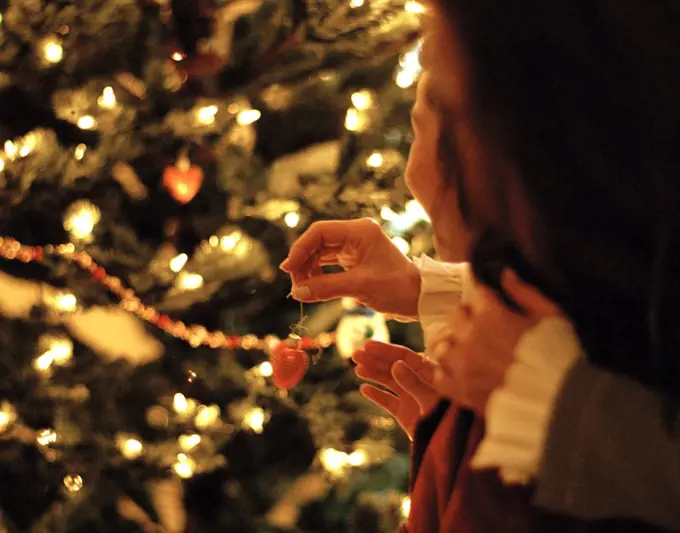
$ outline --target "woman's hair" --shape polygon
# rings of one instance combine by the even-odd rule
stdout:
[[[557,301],[572,319],[592,360],[612,370],[626,373],[676,395],[680,384],[680,1],[669,0],[432,0],[465,56],[469,72],[468,87],[473,124],[489,158],[486,178],[501,200],[507,202],[508,160],[532,213],[536,256],[529,262],[506,229],[514,226],[506,219],[504,227],[486,228],[473,256],[473,267],[484,277],[486,261],[513,266]],[[513,210],[500,208],[505,216]]]

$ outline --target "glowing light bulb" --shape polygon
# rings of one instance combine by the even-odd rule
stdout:
[[[425,8],[420,2],[413,0],[407,0],[404,7],[407,12],[415,14],[421,14],[425,12]]]
[[[242,234],[238,231],[235,231],[230,234],[222,237],[220,240],[220,247],[225,251],[232,251],[236,246],[242,238]]]
[[[385,206],[381,208],[380,215],[384,220],[389,221],[393,220],[398,216],[389,206]]]
[[[221,412],[219,406],[215,405],[209,406],[202,406],[199,410],[194,419],[194,423],[198,429],[204,430],[216,426],[220,420]]]
[[[351,8],[357,8],[363,6],[365,2],[365,0],[349,0],[349,4]]]
[[[418,220],[430,221],[429,217],[427,213],[420,203],[416,200],[409,200],[405,206],[405,210],[407,214]]]
[[[64,485],[69,492],[78,492],[83,488],[84,484],[82,477],[79,475],[66,475],[63,480]]]
[[[182,453],[177,455],[177,461],[173,464],[172,469],[180,478],[185,479],[191,478],[194,474],[196,465],[194,461],[186,455]]]
[[[247,109],[239,112],[236,118],[238,125],[249,125],[255,122],[260,119],[261,115],[261,111],[254,109]]]
[[[273,369],[272,365],[269,361],[265,361],[259,365],[258,370],[259,374],[264,377],[269,377],[273,375]]]
[[[188,412],[189,405],[187,399],[184,395],[180,393],[176,393],[173,398],[173,407],[174,411],[178,414],[184,414]]]
[[[335,475],[341,474],[347,465],[348,455],[344,452],[331,448],[326,448],[320,452],[320,461],[325,470]]]
[[[49,370],[54,360],[52,353],[48,351],[36,358],[33,365],[36,370],[43,373]]]
[[[173,272],[178,273],[184,267],[188,260],[188,255],[184,253],[178,255],[171,259],[169,263],[169,267]]]
[[[243,424],[248,427],[256,433],[262,433],[266,417],[265,413],[263,409],[259,407],[253,407],[244,415]]]
[[[378,168],[382,166],[384,162],[384,159],[381,153],[377,152],[373,152],[366,160],[367,165],[373,168]]]
[[[356,109],[365,110],[371,107],[373,103],[373,98],[372,93],[368,90],[362,90],[356,92],[352,94],[351,99],[352,103]]]
[[[102,95],[98,99],[98,104],[102,107],[108,109],[112,109],[116,106],[117,102],[114,90],[111,86],[108,86],[103,89]]]
[[[27,157],[34,150],[37,145],[38,139],[37,135],[34,133],[29,133],[24,137],[19,150],[19,157]]]
[[[53,300],[53,307],[57,310],[61,312],[75,312],[78,307],[78,303],[76,298],[74,294],[68,293],[60,293],[55,296]]]
[[[189,452],[196,448],[201,442],[201,436],[197,434],[189,434],[187,435],[181,435],[178,439],[178,443],[181,449],[186,452]]]
[[[400,510],[401,508],[401,513],[404,518],[408,518],[411,508],[411,502],[410,497],[406,496],[404,496],[402,500]]]
[[[291,228],[295,228],[299,223],[300,221],[300,217],[299,213],[295,212],[288,212],[284,217],[284,222],[287,226]]]
[[[42,429],[38,434],[36,438],[37,443],[42,446],[47,446],[57,441],[57,435],[55,431],[51,429]]]
[[[404,255],[408,254],[408,253],[410,249],[410,245],[406,240],[401,237],[395,237],[391,240]]]
[[[43,56],[47,62],[54,64],[61,62],[64,56],[63,49],[61,42],[57,37],[48,37],[43,40],[42,45],[42,50]]]
[[[77,122],[77,126],[81,129],[86,130],[94,130],[97,124],[94,117],[90,115],[84,115],[79,118]]]
[[[356,450],[349,454],[347,458],[347,463],[352,466],[360,466],[365,465],[368,461],[368,456],[365,450]]]
[[[5,167],[5,163],[4,159],[0,158],[0,172],[2,172],[3,171]]]
[[[196,290],[204,285],[204,281],[203,277],[199,274],[187,272],[181,272],[178,276],[176,282],[177,287],[183,290]]]
[[[416,76],[411,72],[407,70],[402,70],[396,75],[395,82],[398,87],[405,89],[411,87],[416,81]]]
[[[19,150],[15,143],[14,144],[11,140],[7,140],[4,144],[4,150],[7,157],[11,160],[13,160],[16,156],[17,155]]]
[[[199,108],[196,114],[197,121],[201,124],[206,125],[210,125],[214,123],[216,115],[218,111],[218,107],[216,105],[212,105]]]
[[[75,202],[70,206],[65,215],[63,226],[70,234],[72,239],[82,241],[90,241],[94,228],[101,219],[101,214],[99,209],[93,204],[87,200],[80,200]]]
[[[361,122],[359,112],[356,108],[348,108],[345,119],[345,128],[350,131],[358,131],[361,126]]]
[[[13,405],[5,401],[0,404],[0,433],[6,431],[12,423],[16,420],[17,416],[16,410]]]
[[[184,59],[185,55],[182,52],[178,51],[174,51],[176,52],[172,53],[171,57],[173,60],[178,62]]]
[[[133,460],[139,457],[142,453],[144,448],[142,442],[135,438],[126,438],[121,441],[119,445],[122,456],[129,460]]]
[[[79,161],[83,159],[87,149],[86,145],[81,143],[76,147],[74,151],[74,155],[75,159]]]
[[[56,364],[62,366],[67,364],[73,359],[73,343],[68,337],[64,336],[45,335],[40,340],[40,344],[46,347],[46,351],[35,361],[37,369],[47,369],[52,364]],[[45,358],[42,363],[40,359]],[[42,367],[46,364],[45,368]]]

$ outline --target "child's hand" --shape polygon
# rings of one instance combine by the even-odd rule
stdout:
[[[434,365],[418,354],[404,347],[372,341],[367,341],[363,350],[357,351],[353,358],[357,364],[356,373],[359,377],[376,383],[388,389],[391,393],[371,385],[363,384],[359,390],[364,396],[392,414],[412,440],[418,419],[432,409],[440,397],[432,386],[434,375]]]
[[[458,306],[450,315],[448,321],[450,328],[448,343],[435,351],[439,365],[435,373],[434,386],[439,392],[483,416],[490,394],[504,382],[506,372],[513,360],[515,347],[522,336],[542,319],[560,314],[560,309],[533,287],[522,282],[514,272],[507,270],[502,276],[503,289],[525,312],[523,316],[508,308],[491,289],[484,286],[476,286],[470,306]]]

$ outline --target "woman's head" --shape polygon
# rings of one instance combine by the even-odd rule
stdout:
[[[505,244],[518,250],[534,276],[570,313],[595,358],[622,369],[642,373],[647,371],[650,335],[650,299],[659,302],[659,276],[680,257],[676,235],[680,228],[680,4],[673,0],[595,0],[498,2],[493,0],[431,0],[434,16],[424,39],[437,56],[436,64],[424,65],[439,81],[437,93],[447,114],[440,128],[439,152],[459,153],[460,169],[441,172],[441,178],[457,191],[472,233],[490,232]],[[680,284],[674,271],[672,279],[665,278],[664,289],[677,307],[680,302]],[[446,99],[446,93],[458,93],[462,109],[454,109]]]

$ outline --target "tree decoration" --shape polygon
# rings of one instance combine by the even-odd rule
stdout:
[[[166,167],[163,176],[163,184],[174,199],[179,203],[186,204],[190,202],[196,195],[200,189],[203,182],[204,174],[202,169],[196,165],[192,165],[186,154],[181,154],[174,165]]]
[[[298,385],[305,375],[310,365],[310,356],[300,346],[300,338],[292,334],[287,341],[282,341],[272,350],[271,359],[273,372],[272,377],[273,381],[277,387],[283,390],[288,390]]]

